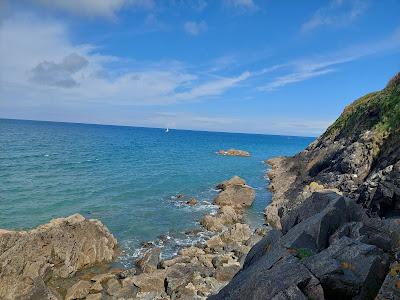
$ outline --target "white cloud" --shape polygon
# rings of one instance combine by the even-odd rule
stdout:
[[[311,18],[302,25],[301,29],[302,33],[311,31],[319,27],[326,26],[345,26],[349,24],[355,20],[364,13],[367,8],[367,2],[360,0],[331,0],[328,6],[318,9]]]
[[[16,15],[4,21],[0,29],[0,56],[1,64],[0,75],[1,95],[0,102],[24,103],[24,105],[33,105],[49,101],[56,102],[62,105],[89,103],[101,103],[109,105],[162,105],[217,96],[234,87],[249,77],[247,72],[237,76],[218,78],[190,71],[183,63],[167,62],[143,62],[127,61],[117,57],[103,56],[94,45],[74,45],[69,41],[67,28],[60,22],[41,21],[28,15]]]
[[[29,0],[33,3],[48,8],[62,11],[77,15],[83,16],[100,17],[113,18],[117,12],[125,6],[141,9],[150,9],[154,7],[154,0],[56,0],[58,1],[50,0]]]
[[[196,22],[194,21],[189,21],[184,23],[184,29],[188,34],[196,36],[197,35],[201,33],[206,31],[208,27],[205,21]]]
[[[260,76],[267,73],[284,72],[284,74],[275,77],[258,89],[265,91],[272,91],[293,83],[304,81],[312,78],[322,76],[330,73],[336,71],[337,67],[342,64],[351,62],[362,58],[368,56],[400,48],[400,28],[397,28],[391,35],[381,40],[366,44],[354,45],[345,49],[332,53],[291,61],[287,63],[273,66],[262,70],[258,72],[253,72],[253,76]]]

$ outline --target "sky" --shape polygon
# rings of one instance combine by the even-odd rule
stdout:
[[[336,119],[347,105],[366,93],[382,89],[390,78],[400,71],[400,0],[306,0],[302,1],[268,0],[24,0],[15,1],[0,0],[0,118],[42,120],[217,131],[313,136],[319,135]]]

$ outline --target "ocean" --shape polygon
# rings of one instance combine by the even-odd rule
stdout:
[[[117,264],[129,267],[142,250],[142,242],[155,241],[163,248],[162,256],[167,257],[173,255],[179,247],[195,243],[205,238],[204,233],[190,230],[201,228],[198,222],[204,214],[217,210],[211,203],[217,192],[214,188],[216,184],[235,175],[242,177],[256,190],[256,200],[247,213],[248,222],[254,227],[263,224],[263,210],[271,199],[265,176],[268,167],[263,160],[277,156],[294,154],[305,148],[315,138],[193,131],[172,129],[166,133],[165,129],[16,120],[0,119],[0,228],[16,230],[33,228],[54,218],[79,213],[88,218],[99,218],[118,239],[121,251]],[[251,157],[229,157],[216,155],[217,150],[231,148],[245,150],[251,152]],[[175,197],[180,193],[189,198],[194,197],[199,200],[199,205],[189,206]]]

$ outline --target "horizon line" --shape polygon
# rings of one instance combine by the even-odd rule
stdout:
[[[151,129],[158,129],[162,130],[168,127],[157,127],[137,126],[133,125],[115,124],[93,123],[76,122],[70,121],[59,121],[49,120],[27,119],[12,118],[4,117],[0,117],[0,120],[21,121],[41,122],[56,123],[83,125],[107,126],[120,127],[140,128]],[[205,132],[215,133],[236,134],[258,135],[273,136],[289,137],[308,138],[316,138],[319,136],[309,136],[290,134],[292,135],[265,133],[240,132],[227,131],[209,130],[202,130],[182,128],[177,128],[169,127],[170,130],[186,131]]]

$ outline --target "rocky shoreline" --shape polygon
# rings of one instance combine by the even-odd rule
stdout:
[[[226,287],[210,299],[214,300],[225,299],[359,299],[400,299],[400,118],[400,72],[388,84],[383,90],[362,97],[346,108],[338,120],[320,137],[302,152],[292,157],[280,157],[268,161],[272,168],[268,175],[271,181],[270,188],[273,193],[272,203],[265,209],[266,220],[275,228],[250,250],[241,269]]]
[[[274,201],[265,209],[266,222],[273,226],[259,229],[252,233],[249,226],[244,223],[244,211],[254,201],[254,191],[238,176],[218,185],[220,192],[213,202],[220,207],[216,214],[206,216],[199,222],[214,235],[203,244],[184,248],[172,259],[160,260],[160,249],[149,244],[149,249],[137,263],[137,268],[128,270],[109,270],[93,274],[87,271],[77,277],[78,271],[109,262],[117,255],[116,240],[99,221],[86,219],[79,215],[56,220],[27,232],[0,231],[0,299],[90,299],[222,299],[269,299],[274,300],[313,299],[317,300],[356,299],[400,299],[400,72],[380,91],[366,95],[347,107],[338,120],[320,137],[302,152],[292,157],[281,157],[267,161],[273,168],[268,174]],[[66,284],[72,276],[76,280],[61,290],[58,282]]]
[[[256,192],[242,179],[236,176],[216,186],[219,192],[213,203],[219,207],[217,213],[205,215],[199,222],[211,236],[205,243],[183,248],[171,259],[161,260],[160,255],[161,249],[152,243],[146,243],[147,250],[132,269],[112,269],[109,263],[118,255],[117,242],[105,226],[96,220],[88,220],[79,215],[54,220],[49,223],[27,232],[0,231],[1,266],[0,273],[0,299],[68,299],[204,299],[222,289],[241,268],[247,253],[266,234],[268,227],[260,228],[252,232],[244,217],[245,209],[253,204]],[[192,199],[187,201],[187,205],[196,205],[196,201]]]

